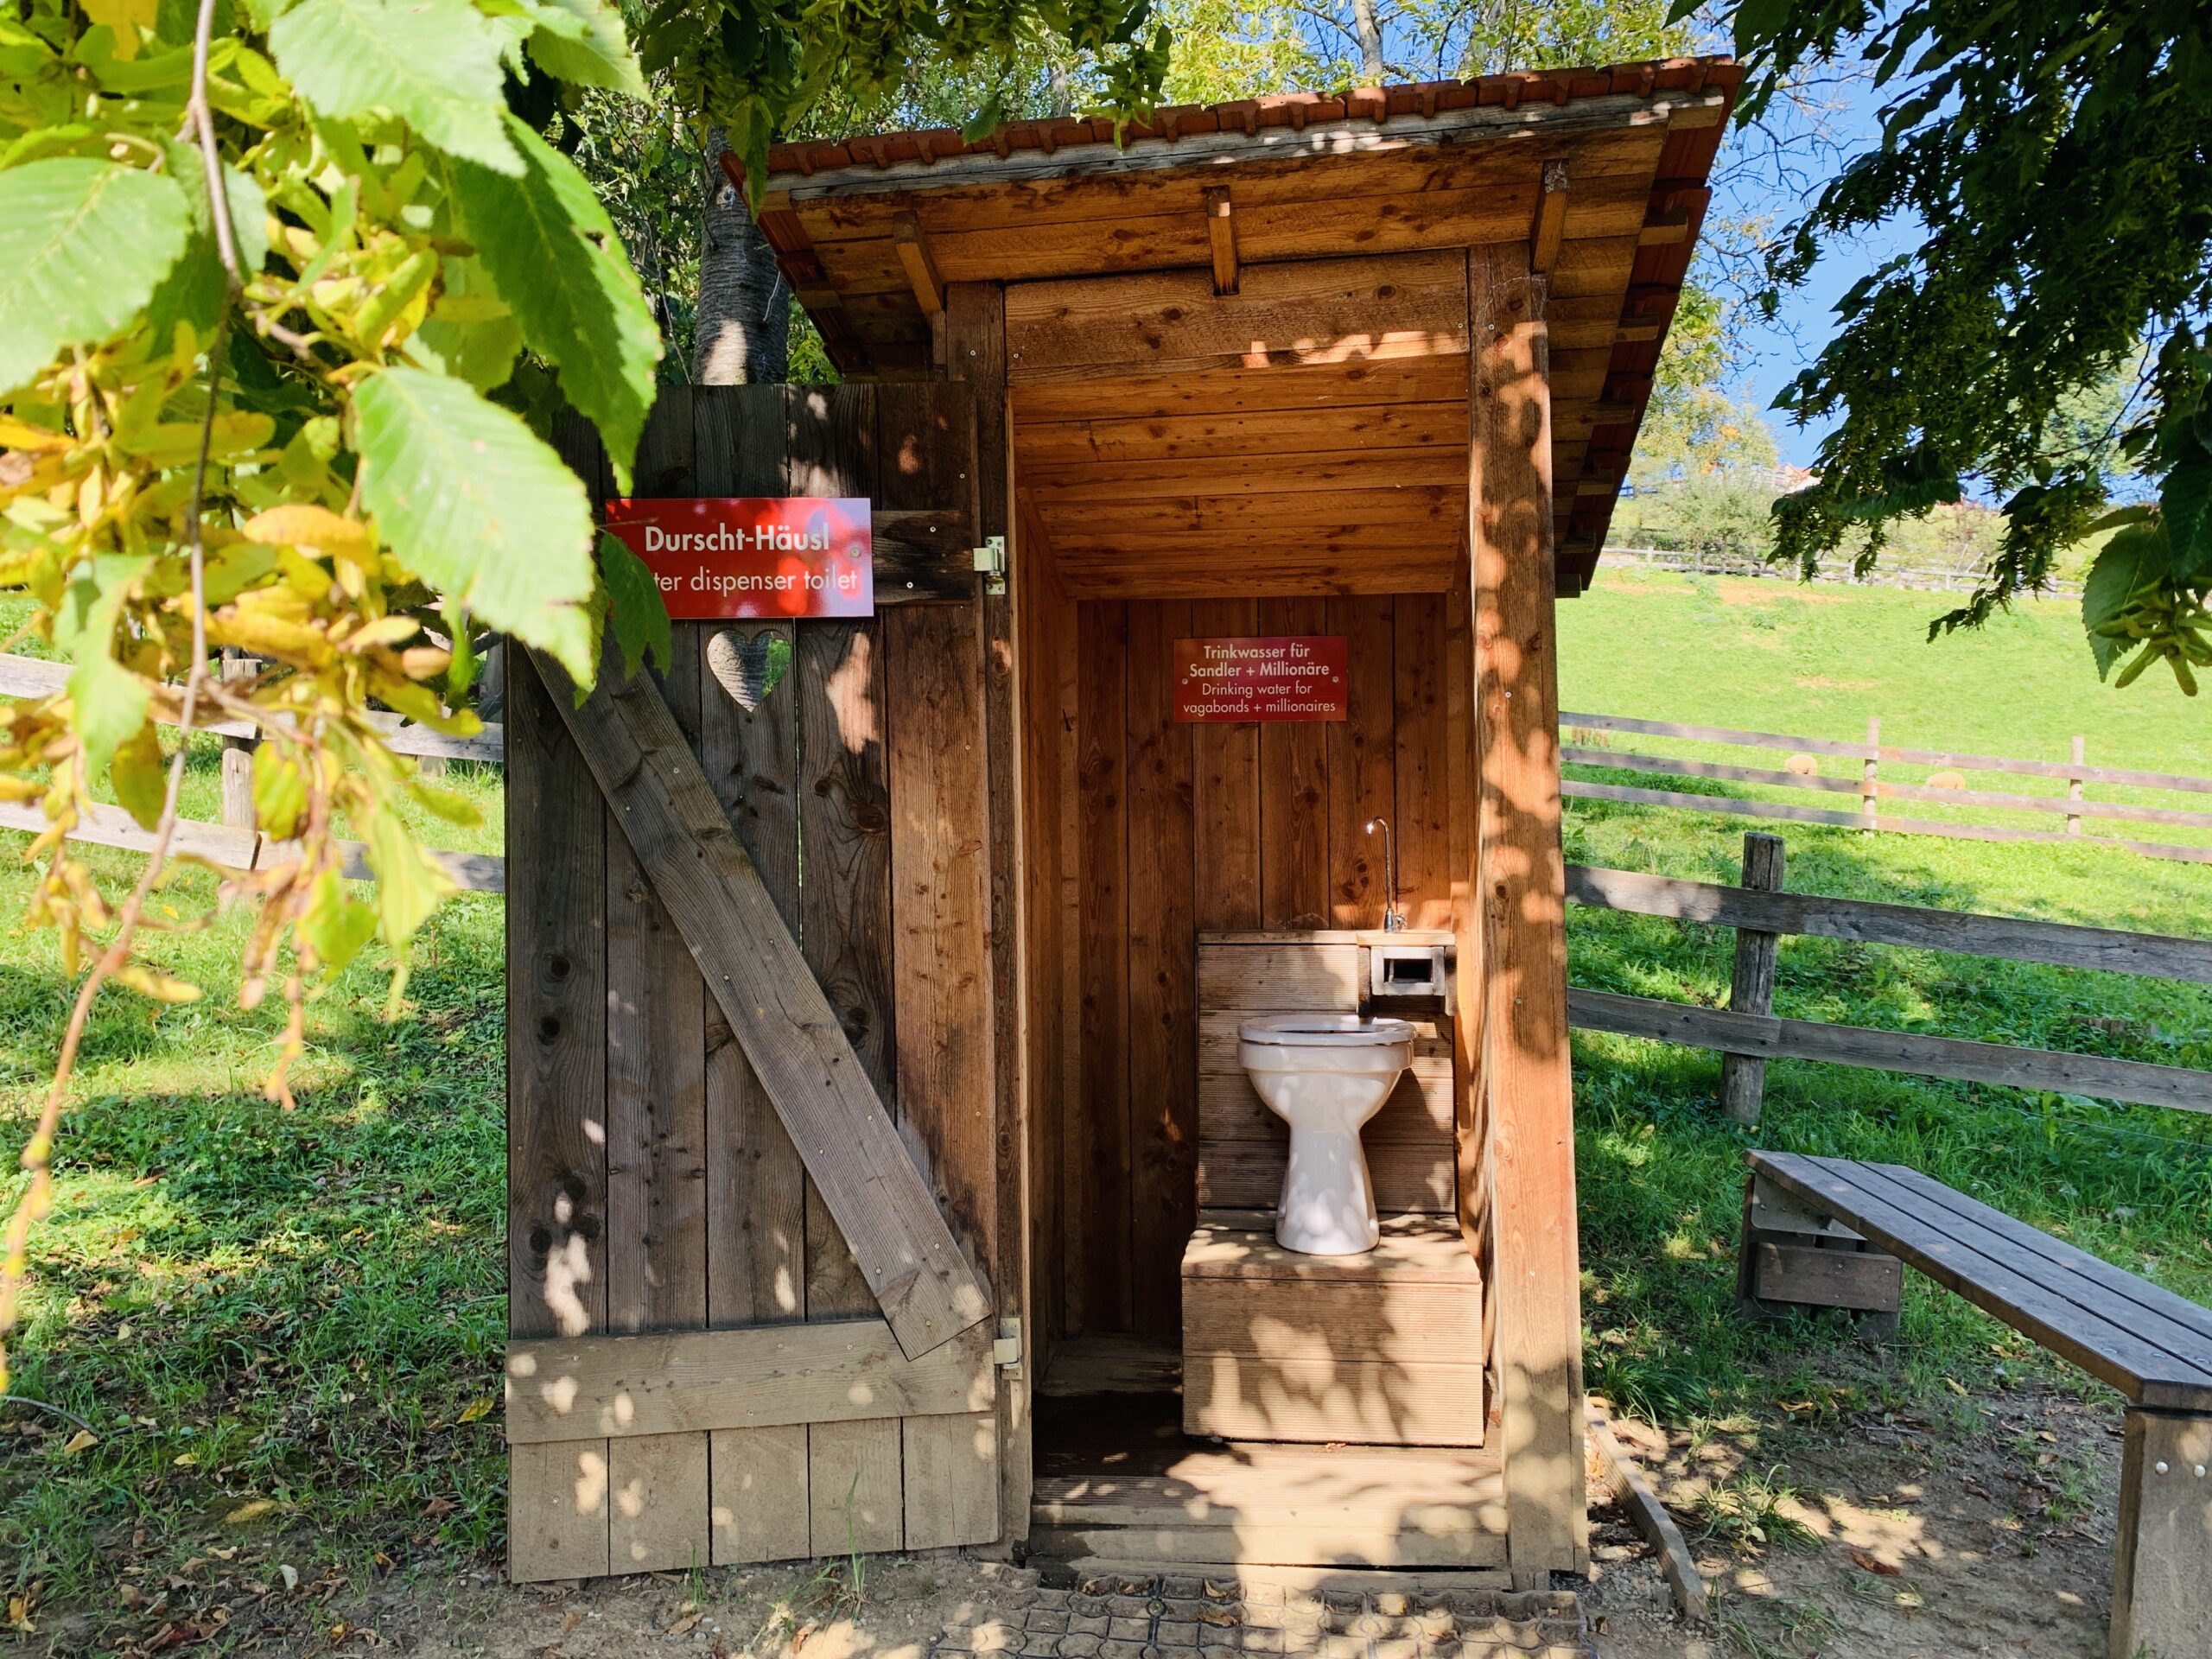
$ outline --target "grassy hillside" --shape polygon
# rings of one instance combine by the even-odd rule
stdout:
[[[1561,607],[1561,700],[1565,709],[1857,741],[1872,715],[1888,743],[2063,761],[2071,735],[2085,734],[2091,763],[2212,775],[2212,695],[2188,699],[2160,668],[2123,693],[2097,682],[2072,601],[2025,604],[1981,629],[1926,642],[1927,624],[1962,596],[1884,588],[1603,569],[1593,589]]]

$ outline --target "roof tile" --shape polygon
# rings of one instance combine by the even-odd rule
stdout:
[[[1122,138],[1177,139],[1226,131],[1255,135],[1262,128],[1293,128],[1347,119],[1369,119],[1379,125],[1401,118],[1432,119],[1437,112],[1484,105],[1515,110],[1525,100],[1562,105],[1577,99],[1624,93],[1648,96],[1657,91],[1732,90],[1742,80],[1742,67],[1725,59],[1694,58],[1593,68],[1572,68],[1489,75],[1478,79],[1348,88],[1332,93],[1270,95],[1202,106],[1167,106],[1126,124]],[[834,140],[809,140],[778,144],[769,153],[769,173],[808,175],[859,164],[884,168],[918,159],[930,162],[965,154],[995,153],[1002,159],[1017,151],[1044,151],[1117,142],[1111,119],[1076,118],[1011,122],[974,143],[949,128]]]

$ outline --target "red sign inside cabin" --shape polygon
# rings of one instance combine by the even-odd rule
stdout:
[[[1348,699],[1348,649],[1344,636],[1289,636],[1281,637],[1190,639],[1175,641],[1175,719],[1179,722],[1336,721],[1346,719]]]
[[[849,618],[874,615],[871,502],[863,499],[783,498],[616,499],[607,503],[606,528],[638,555],[653,574],[671,618],[677,620]]]

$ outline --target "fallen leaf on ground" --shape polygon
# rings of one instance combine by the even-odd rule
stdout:
[[[65,1455],[73,1455],[90,1448],[99,1443],[98,1438],[88,1430],[80,1429],[60,1448]]]
[[[1863,1570],[1882,1576],[1891,1577],[1899,1575],[1902,1569],[1898,1565],[1887,1561],[1863,1548],[1853,1547],[1848,1551],[1851,1560]]]

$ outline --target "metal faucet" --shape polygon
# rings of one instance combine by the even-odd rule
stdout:
[[[1385,910],[1383,918],[1383,929],[1387,931],[1404,931],[1407,919],[1403,912],[1397,908],[1399,888],[1391,827],[1387,818],[1378,817],[1369,819],[1364,826],[1366,834],[1372,836],[1380,828],[1383,837],[1385,872]]]

